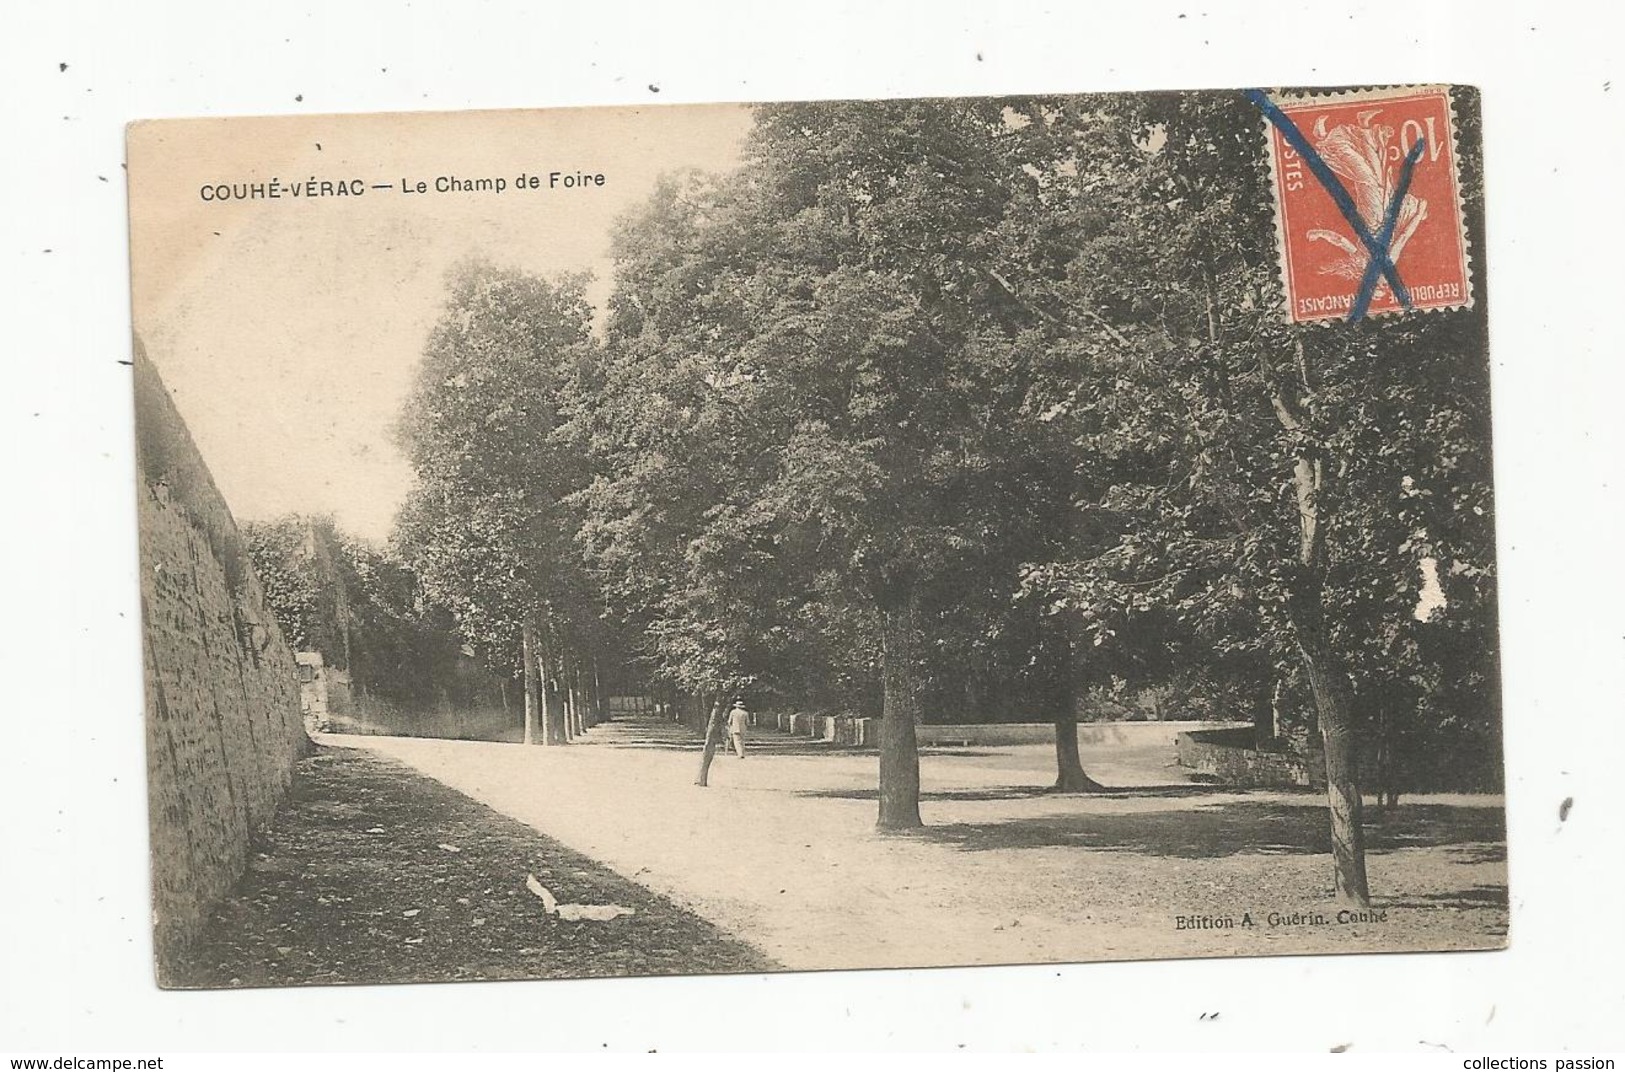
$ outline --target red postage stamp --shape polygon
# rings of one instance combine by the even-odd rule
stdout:
[[[1280,98],[1270,101],[1268,141],[1277,206],[1277,230],[1288,321],[1303,322],[1407,311],[1471,307],[1472,300],[1453,115],[1448,88],[1437,86]]]

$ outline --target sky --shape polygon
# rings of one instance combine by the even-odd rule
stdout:
[[[443,301],[447,268],[473,255],[539,274],[589,270],[598,277],[589,294],[601,306],[610,289],[610,232],[614,219],[643,202],[663,173],[692,169],[723,171],[736,166],[751,115],[738,105],[162,121],[134,125],[128,139],[134,325],[238,521],[263,520],[291,512],[332,514],[344,530],[377,541],[385,540],[413,477],[390,432]],[[269,184],[279,181],[280,198],[203,200],[203,186]],[[289,185],[361,179],[362,196],[293,197]],[[434,192],[441,179],[505,179],[503,191]],[[553,172],[604,174],[604,185],[548,188]],[[541,189],[515,189],[519,175],[540,176]]]

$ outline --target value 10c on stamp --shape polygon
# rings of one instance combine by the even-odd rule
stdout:
[[[1471,307],[1472,298],[1462,206],[1460,168],[1449,89],[1441,86],[1276,98],[1263,105],[1271,123],[1267,134],[1277,211],[1277,239],[1289,322],[1304,322],[1400,312]]]

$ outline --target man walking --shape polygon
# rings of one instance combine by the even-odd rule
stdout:
[[[748,721],[748,712],[743,703],[742,699],[736,697],[728,714],[727,727],[730,745],[739,758],[744,758],[744,738]]]

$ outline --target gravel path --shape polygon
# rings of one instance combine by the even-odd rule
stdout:
[[[748,941],[789,969],[813,969],[1011,963],[1233,954],[1498,948],[1505,942],[1507,916],[1502,801],[1491,797],[1418,797],[1388,817],[1371,817],[1368,867],[1380,920],[1340,922],[1330,892],[1330,861],[1323,798],[1305,792],[1227,791],[1185,783],[1166,748],[1084,748],[1085,769],[1118,791],[1105,795],[1055,795],[1042,789],[1054,777],[1050,746],[1005,746],[929,751],[922,759],[924,831],[900,836],[874,832],[875,755],[758,731],[745,760],[718,755],[709,789],[693,786],[699,741],[682,727],[643,719],[605,724],[565,748],[367,736],[344,741],[394,758],[573,847]]]
[[[323,746],[299,765],[294,792],[252,857],[247,872],[215,912],[201,939],[164,985],[181,988],[541,978],[762,971],[776,966],[757,950],[722,933],[712,924],[529,828],[374,752]],[[531,874],[561,902],[630,907],[632,914],[606,921],[572,921],[549,915],[526,881]]]

